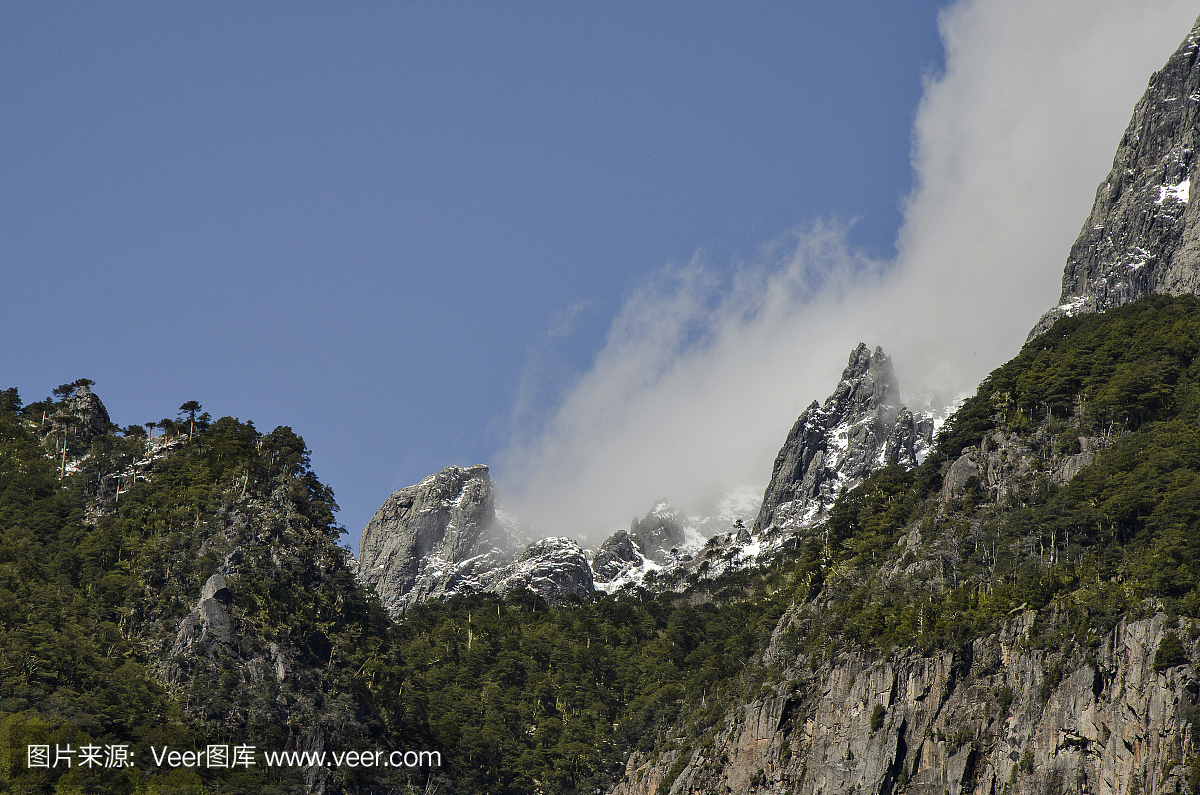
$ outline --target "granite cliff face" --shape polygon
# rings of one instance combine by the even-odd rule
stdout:
[[[1111,172],[1099,186],[1093,208],[1066,261],[1059,304],[1043,315],[1028,337],[1041,335],[1060,317],[1112,308],[1153,293],[1200,295],[1200,204],[1190,201],[1200,126],[1200,20],[1160,72],[1154,73],[1118,147]]]
[[[900,404],[899,385],[890,359],[878,346],[873,353],[862,343],[851,354],[835,392],[821,405],[814,401],[797,419],[777,457],[752,534],[775,530],[792,530],[816,525],[838,496],[857,485],[870,471],[893,462],[909,468],[920,463],[932,440],[933,418],[915,414]]]
[[[417,602],[472,591],[504,592],[525,587],[552,601],[570,593],[580,595],[593,591],[591,572],[582,549],[570,539],[548,538],[526,548],[520,528],[512,518],[496,511],[493,485],[485,464],[465,468],[449,467],[417,484],[391,494],[364,530],[359,550],[358,573],[361,582],[377,591],[389,612],[400,613]]]
[[[1121,623],[1097,642],[1097,650],[1050,651],[1036,648],[1034,614],[1028,611],[1008,621],[1000,633],[977,640],[958,657],[948,652],[927,656],[901,653],[882,660],[851,653],[834,663],[787,655],[783,639],[796,615],[790,613],[780,622],[763,662],[786,668],[781,681],[725,715],[711,745],[630,756],[624,778],[611,795],[679,795],[696,792],[777,793],[928,793],[961,792],[996,795],[1002,792],[1114,794],[1188,792],[1185,759],[1192,728],[1183,715],[1200,693],[1195,666],[1188,664],[1155,670],[1154,653],[1167,633],[1188,634],[1168,627],[1166,615]]]
[[[1086,466],[1094,461],[1098,452],[1112,443],[1112,436],[1075,436],[1077,452],[1069,453],[1055,449],[1055,439],[1043,425],[1025,438],[1015,433],[999,431],[983,439],[979,445],[964,448],[943,476],[941,495],[943,502],[960,495],[974,477],[985,500],[997,502],[1005,501],[1020,485],[1035,481],[1042,487],[1065,485]]]
[[[478,544],[482,531],[491,527],[495,518],[494,501],[487,467],[482,465],[467,468],[449,467],[417,484],[394,492],[376,513],[362,534],[358,560],[360,580],[377,591],[388,609],[394,611],[446,585],[455,567],[479,555]]]

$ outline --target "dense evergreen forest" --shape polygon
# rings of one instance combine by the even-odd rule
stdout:
[[[839,501],[823,525],[796,538],[765,568],[725,574],[662,594],[643,590],[549,604],[532,594],[476,595],[420,605],[395,622],[357,582],[335,518],[334,495],[313,473],[305,442],[286,426],[267,433],[232,417],[213,420],[191,401],[151,440],[141,426],[111,427],[83,442],[65,411],[84,381],[66,384],[45,400],[24,406],[15,388],[0,396],[0,792],[364,792],[583,793],[611,784],[633,749],[651,752],[708,742],[732,706],[782,677],[762,655],[785,612],[796,618],[778,636],[791,659],[816,667],[849,649],[882,655],[901,650],[960,650],[972,639],[995,631],[1010,612],[1024,605],[1039,611],[1038,643],[1091,645],[1122,616],[1161,607],[1173,616],[1200,614],[1200,301],[1156,296],[1102,314],[1063,319],[987,378],[940,433],[934,453],[913,471],[885,466]],[[169,769],[152,764],[152,746],[202,751],[209,743],[300,750],[439,749],[444,763],[439,768],[267,767]],[[967,447],[998,456],[1025,449],[1034,463],[999,492],[980,475],[943,494],[947,472]],[[29,745],[129,747],[132,767],[28,767]],[[183,630],[214,573],[224,577],[229,634],[192,640]],[[1094,460],[1064,485],[1051,478],[1055,465],[1094,447]],[[1168,643],[1159,651],[1166,666],[1180,653]]]

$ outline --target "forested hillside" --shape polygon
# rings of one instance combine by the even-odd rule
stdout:
[[[393,622],[354,578],[347,550],[338,546],[334,496],[313,474],[304,441],[287,427],[263,434],[247,421],[207,418],[196,404],[151,441],[139,425],[82,436],[80,423],[64,419],[89,382],[64,385],[55,398],[23,406],[15,388],[4,391],[0,411],[0,726],[4,745],[0,792],[382,792],[563,793],[605,791],[623,778],[631,753],[637,772],[622,791],[656,791],[732,780],[737,754],[724,746],[742,709],[777,697],[803,711],[805,689],[837,678],[838,666],[939,659],[966,677],[987,644],[1025,620],[1024,652],[1042,654],[1035,692],[996,683],[983,701],[994,717],[1050,704],[1057,688],[1105,653],[1107,639],[1122,623],[1159,614],[1156,671],[1191,663],[1200,594],[1200,301],[1154,296],[1100,315],[1064,319],[985,380],[938,437],[935,451],[917,469],[881,468],[836,504],[827,523],[798,538],[766,569],[698,580],[681,594],[634,591],[549,604],[531,594],[476,595],[420,605]],[[312,751],[439,749],[443,766],[389,769],[346,765],[170,769],[153,764],[151,746],[202,750],[211,743]],[[132,767],[28,767],[28,745],[129,747]],[[812,776],[799,735],[786,735],[772,765],[744,773],[750,791]],[[988,771],[988,725],[942,740],[945,752],[976,748],[968,784]],[[892,760],[888,791],[920,791],[917,762]],[[889,729],[888,706],[870,711],[869,737]],[[1014,784],[1036,774],[1012,761]]]
[[[383,613],[355,583],[333,519],[333,495],[311,472],[304,442],[285,426],[265,435],[236,419],[163,421],[164,434],[150,441],[140,426],[107,427],[80,446],[70,433],[70,401],[77,383],[60,388],[62,398],[22,407],[16,389],[6,390],[0,412],[0,715],[6,740],[2,777],[17,791],[150,792],[167,785],[178,791],[291,792],[322,785],[326,772],[294,766],[267,771],[263,767],[170,769],[152,763],[151,746],[193,751],[211,744],[253,744],[259,748],[386,747],[408,737],[386,723],[365,674],[369,661],[387,653],[389,625]],[[26,745],[128,747],[133,766],[53,765],[47,770],[27,767]],[[198,610],[202,590],[215,576],[229,580],[206,611]]]
[[[770,595],[752,600],[766,616],[769,605],[790,604],[760,659],[763,689],[703,734],[677,729],[652,754],[640,756],[618,791],[664,793],[707,787],[791,788],[804,792],[852,786],[883,792],[997,791],[1031,792],[1089,790],[1125,792],[1135,779],[1149,791],[1199,791],[1200,765],[1189,725],[1200,713],[1193,661],[1200,624],[1200,305],[1195,298],[1153,296],[1109,312],[1063,319],[988,377],[941,431],[934,454],[912,471],[886,466],[838,502],[826,521],[764,575]],[[913,686],[922,681],[940,695],[931,703]]]

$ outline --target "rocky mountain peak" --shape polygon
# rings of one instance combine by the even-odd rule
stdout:
[[[74,417],[77,421],[73,430],[76,437],[83,441],[88,441],[94,437],[108,432],[112,425],[109,414],[101,399],[85,385],[81,385],[70,395],[61,402],[59,411],[51,419],[64,415]]]
[[[552,602],[568,594],[582,595],[593,591],[591,571],[581,546],[566,538],[546,538],[532,544],[514,518],[496,509],[494,488],[487,465],[448,467],[415,485],[396,491],[388,498],[364,530],[359,550],[358,579],[376,591],[387,609],[396,614],[419,602],[474,591],[505,592],[526,587]]]
[[[766,493],[752,532],[756,534],[774,528],[787,530],[816,524],[840,494],[858,484],[872,469],[892,463],[915,467],[932,441],[933,418],[915,415],[901,404],[900,390],[891,359],[878,346],[872,351],[862,342],[852,351],[837,387],[823,405],[814,401],[798,418],[777,457]]]
[[[491,550],[480,549],[480,538],[496,525],[495,502],[489,471],[486,465],[466,467],[449,466],[415,485],[393,492],[364,529],[359,548],[359,577],[365,584],[376,589],[386,607],[394,611],[410,601],[409,594],[434,591],[456,565]]]
[[[1200,19],[1162,69],[1153,75],[1118,146],[1111,171],[1098,188],[1092,210],[1067,258],[1058,305],[1046,312],[1030,332],[1029,340],[1041,334],[1061,317],[1113,308],[1153,293],[1200,295],[1200,204],[1190,201],[1200,124]]]
[[[878,346],[872,352],[861,342],[851,353],[848,363],[835,390],[826,403],[840,416],[859,416],[882,409],[893,411],[899,408],[900,395],[898,381],[895,376],[891,358]]]
[[[670,559],[670,550],[684,543],[687,536],[684,526],[685,518],[664,501],[659,501],[647,515],[640,520],[636,518],[632,520],[629,535],[638,545],[644,555],[661,563]]]

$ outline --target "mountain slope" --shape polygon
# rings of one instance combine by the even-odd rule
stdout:
[[[1195,791],[1200,772],[1191,729],[1200,690],[1194,665],[1200,622],[1200,300],[1155,296],[1102,314],[1064,319],[987,378],[942,432],[931,456],[917,469],[881,468],[835,504],[824,527],[767,574],[773,593],[763,601],[784,609],[749,680],[760,683],[715,721],[692,705],[652,750],[635,755],[614,794],[732,791],[1001,792],[1074,791],[1127,792],[1134,781],[1145,792]],[[1093,461],[1072,467],[1087,439]],[[972,461],[972,474],[950,479]]]
[[[3,775],[35,792],[75,785],[131,793],[150,783],[194,791],[383,792],[436,783],[442,793],[785,791],[937,792],[961,787],[980,792],[1033,792],[1084,781],[1089,791],[1126,792],[1134,776],[1145,792],[1190,791],[1200,583],[1200,437],[1200,301],[1157,296],[1104,313],[1065,319],[988,378],[945,427],[922,465],[881,467],[833,503],[824,521],[761,569],[731,569],[674,592],[566,598],[552,606],[524,589],[416,604],[396,623],[353,580],[332,519],[332,495],[312,476],[303,442],[285,427],[265,435],[230,417],[148,444],[131,432],[93,437],[88,457],[71,457],[65,481],[52,434],[42,444],[12,391],[4,426],[4,562],[22,591],[3,595],[6,666],[2,720],[10,742],[127,742],[143,754],[149,744],[246,742],[314,751],[353,748],[438,748],[448,760],[444,772],[303,767],[288,770],[80,772],[41,775],[10,763]],[[62,618],[67,654],[54,655],[42,625]],[[22,664],[29,652],[48,660],[34,672]]]
[[[5,391],[0,410],[0,585],[0,717],[6,754],[0,782],[28,792],[67,791],[292,792],[392,791],[410,780],[423,786],[431,771],[387,771],[364,780],[359,771],[309,763],[265,770],[262,753],[402,745],[423,735],[376,687],[377,677],[385,675],[390,626],[380,606],[356,583],[338,539],[332,492],[312,474],[304,441],[284,426],[266,435],[233,418],[185,423],[150,441],[137,425],[118,431],[86,384],[64,386],[65,397],[22,407],[15,389]],[[30,768],[25,757],[25,745],[124,747],[131,755],[131,766]],[[239,769],[157,765],[150,747],[184,750],[254,745],[257,762]],[[82,409],[105,420],[86,436],[76,432],[89,423],[66,421]]]

